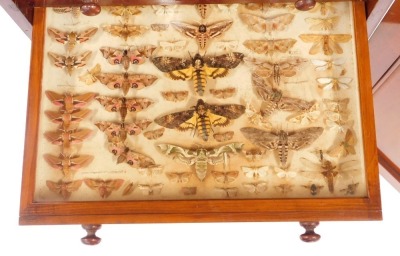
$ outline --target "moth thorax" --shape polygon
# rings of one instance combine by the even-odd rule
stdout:
[[[207,26],[203,25],[205,24],[200,24],[202,25],[199,25],[198,30],[199,33],[205,33],[207,30]]]
[[[196,174],[199,179],[199,180],[203,181],[205,179],[207,172],[208,158],[206,154],[207,151],[204,149],[199,149],[197,152],[197,154],[195,166]]]
[[[122,64],[125,70],[128,70],[130,63],[130,59],[128,55],[127,57],[127,53],[126,55],[124,50],[124,53],[122,57],[121,58],[121,63],[119,63],[118,59],[115,59],[115,62],[118,62],[115,64]]]
[[[282,96],[282,92],[274,88],[272,88],[272,94],[270,96],[271,101],[275,102],[279,102],[281,100]]]
[[[288,137],[286,132],[282,130],[279,132],[278,139],[278,152],[281,164],[283,165],[287,165],[286,164],[288,153]]]
[[[274,79],[277,84],[279,85],[280,79],[280,65],[278,64],[274,64],[273,67],[274,71],[273,72]]]
[[[317,195],[318,191],[318,187],[314,184],[313,183],[310,187],[310,194],[314,196]]]
[[[329,44],[329,35],[324,35],[323,38],[323,51],[324,53],[328,53],[332,51],[331,50]]]

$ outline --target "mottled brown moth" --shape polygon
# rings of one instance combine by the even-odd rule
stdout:
[[[202,56],[198,53],[193,58],[185,59],[173,57],[153,57],[152,61],[157,68],[161,71],[167,73],[168,77],[174,80],[193,80],[196,92],[201,96],[204,94],[204,89],[207,82],[207,76],[214,79],[227,76],[229,70],[237,67],[241,62],[244,56],[242,53],[236,52],[224,54],[212,57],[206,56]]]
[[[212,131],[212,126],[226,126],[230,123],[232,119],[237,119],[244,113],[245,107],[237,104],[215,105],[207,104],[201,99],[199,99],[196,105],[189,110],[168,114],[155,119],[154,122],[169,129],[176,129],[180,131],[192,130],[197,131],[199,137],[200,137],[205,141],[207,141]]]

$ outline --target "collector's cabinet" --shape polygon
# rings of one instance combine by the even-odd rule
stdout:
[[[320,2],[308,11],[297,10],[298,3],[194,3],[182,1],[178,4],[159,5],[156,1],[139,3],[135,5],[86,1],[84,6],[50,3],[34,8],[31,68],[20,216],[20,225],[51,224],[82,224],[89,231],[84,243],[98,243],[95,231],[103,223],[256,221],[300,221],[306,229],[303,239],[308,241],[320,238],[313,230],[320,220],[380,220],[381,216],[377,155],[364,9],[364,2]]]

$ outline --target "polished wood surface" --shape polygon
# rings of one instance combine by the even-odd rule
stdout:
[[[381,220],[382,216],[379,185],[378,164],[372,101],[371,81],[369,73],[368,50],[364,6],[363,2],[355,2],[354,7],[356,47],[360,83],[361,111],[363,128],[365,163],[368,188],[368,196],[361,198],[325,198],[293,199],[266,199],[230,200],[134,201],[86,202],[34,202],[33,195],[35,180],[35,175],[38,120],[41,86],[41,70],[43,59],[43,46],[45,13],[43,8],[35,8],[33,48],[32,52],[27,124],[20,213],[20,224],[24,225],[39,224],[88,224],[127,223],[198,222],[251,221],[304,221],[311,222],[315,221],[350,220]]]

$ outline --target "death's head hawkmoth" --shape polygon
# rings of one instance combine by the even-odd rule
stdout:
[[[189,37],[196,39],[200,48],[201,49],[205,49],[210,39],[220,36],[223,33],[228,30],[233,23],[233,21],[229,20],[225,20],[217,22],[210,24],[191,24],[183,22],[177,21],[172,21],[170,25],[183,34]]]
[[[124,72],[126,73],[100,73],[95,76],[101,83],[105,85],[110,89],[121,89],[124,95],[128,93],[130,89],[141,89],[151,85],[157,80],[157,77],[153,75],[147,74],[130,73]]]
[[[225,156],[228,154],[236,154],[240,152],[242,147],[243,147],[243,143],[231,143],[219,147],[210,149],[202,148],[186,148],[175,145],[169,144],[159,144],[158,147],[163,154],[173,157],[185,164],[190,165],[194,165],[197,177],[201,182],[206,178],[208,169],[208,164],[215,165],[220,163],[229,164],[225,162],[229,159]]]
[[[85,42],[89,40],[98,30],[98,28],[94,27],[92,27],[88,29],[81,32],[72,31],[66,32],[68,31],[63,31],[53,28],[48,28],[47,30],[49,35],[58,42],[66,45],[68,51],[72,51],[77,44]]]
[[[204,89],[207,82],[207,76],[214,79],[226,76],[229,70],[237,67],[241,62],[244,57],[243,53],[235,52],[229,53],[211,57],[209,56],[201,56],[198,52],[193,58],[185,59],[181,58],[160,56],[161,57],[153,57],[152,61],[159,70],[166,73],[172,80],[193,80],[196,92],[201,96],[204,94]]]
[[[126,24],[110,25],[105,25],[103,28],[104,30],[114,36],[120,37],[126,41],[131,37],[136,37],[141,35],[146,32],[149,28],[145,26],[139,25],[132,25],[125,23]]]
[[[249,127],[244,127],[240,129],[246,139],[250,140],[254,144],[260,147],[267,149],[276,151],[278,154],[280,163],[284,168],[287,164],[287,161],[289,150],[300,150],[311,145],[315,140],[319,138],[322,133],[324,129],[321,127],[311,127],[288,132],[282,130],[278,131],[270,131],[262,130],[257,128]]]
[[[48,52],[48,56],[54,61],[54,65],[57,67],[61,68],[65,68],[66,72],[70,75],[72,75],[73,70],[77,68],[80,68],[86,65],[87,60],[91,55],[91,51],[87,51],[79,55],[62,55],[50,52]]]
[[[245,112],[245,106],[236,104],[216,105],[207,104],[201,99],[199,99],[196,105],[189,110],[169,114],[155,119],[154,122],[169,129],[176,129],[180,131],[193,130],[198,132],[198,136],[207,142],[213,126],[226,126],[230,123],[232,119],[237,119]]]
[[[100,50],[104,58],[112,65],[122,65],[127,71],[130,65],[130,64],[139,65],[144,63],[146,59],[150,57],[157,46],[149,45],[145,45],[138,47],[131,47],[124,49],[108,47],[104,47],[100,48]]]

